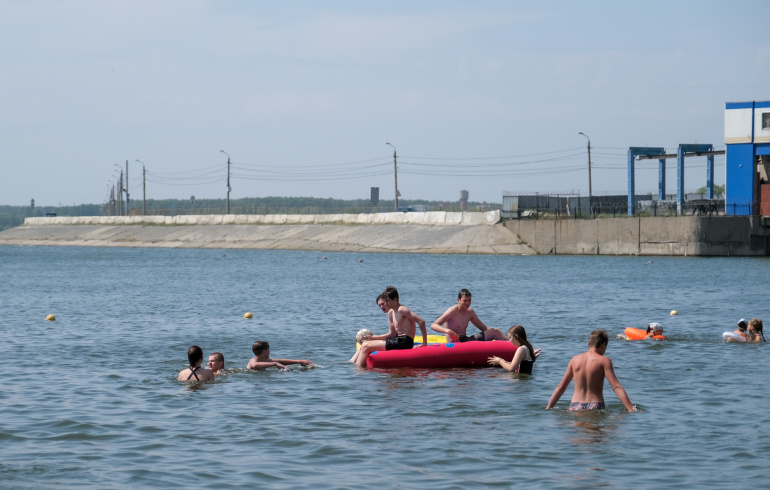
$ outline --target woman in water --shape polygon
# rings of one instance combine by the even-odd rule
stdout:
[[[526,332],[523,326],[517,325],[512,327],[508,331],[507,336],[513,345],[518,346],[511,362],[508,362],[501,358],[496,356],[488,358],[488,362],[492,365],[498,365],[511,372],[517,372],[521,374],[531,374],[535,359],[539,356],[541,349],[534,350],[532,346],[527,339]]]
[[[752,318],[749,322],[748,327],[748,342],[750,343],[767,342],[764,338],[763,331],[763,324],[761,320],[756,318]]]

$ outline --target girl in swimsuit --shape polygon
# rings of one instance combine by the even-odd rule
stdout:
[[[764,338],[763,331],[763,324],[761,320],[756,318],[752,318],[749,322],[748,327],[748,342],[752,343],[767,342]]]
[[[523,326],[517,325],[509,329],[507,335],[512,344],[518,346],[511,362],[508,362],[501,358],[496,356],[490,357],[487,362],[492,365],[498,365],[510,372],[518,372],[522,374],[531,374],[533,365],[535,360],[540,353],[541,349],[534,350],[532,346],[527,339],[526,332]]]
[[[214,374],[210,370],[201,367],[203,356],[202,350],[198,345],[193,345],[188,350],[188,355],[189,367],[180,372],[178,378],[179,381],[205,382],[214,380]]]

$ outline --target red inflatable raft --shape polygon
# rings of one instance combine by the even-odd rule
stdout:
[[[476,368],[489,367],[488,358],[494,356],[500,357],[510,362],[513,358],[517,346],[505,341],[472,341],[461,343],[448,343],[415,348],[407,350],[375,351],[368,356],[367,363],[367,369],[418,368]]]

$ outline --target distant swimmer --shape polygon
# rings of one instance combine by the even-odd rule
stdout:
[[[188,350],[188,359],[190,367],[183,370],[179,373],[178,380],[181,381],[203,382],[214,381],[214,375],[210,370],[201,367],[203,356],[202,350],[198,345],[193,345]]]
[[[724,340],[727,342],[748,342],[748,336],[747,332],[748,322],[746,319],[742,318],[737,322],[737,329],[732,332],[725,332],[723,335]]]
[[[358,367],[366,369],[368,356],[373,352],[381,350],[405,350],[413,348],[417,325],[419,326],[423,336],[422,346],[427,345],[427,331],[425,321],[419,316],[404,305],[400,304],[398,290],[390,285],[383,293],[382,297],[385,301],[385,306],[380,306],[383,311],[387,308],[389,328],[388,333],[370,337],[369,340],[365,340],[358,352],[355,362]]]
[[[497,340],[508,340],[505,334],[500,330],[496,328],[490,328],[480,321],[475,311],[471,306],[472,295],[468,289],[461,289],[458,294],[457,304],[450,307],[430,326],[432,330],[445,334],[448,342],[484,341]],[[480,332],[470,336],[466,335],[469,322],[478,328]]]
[[[208,361],[208,367],[216,377],[216,375],[224,374],[222,371],[224,370],[225,360],[223,354],[215,352],[209,356]]]
[[[591,333],[588,344],[588,351],[573,357],[569,363],[566,372],[554,391],[545,409],[550,409],[554,407],[574,378],[574,393],[568,410],[593,410],[606,408],[603,396],[603,389],[605,377],[612,387],[616,395],[630,413],[636,411],[625,390],[616,377],[611,360],[604,355],[608,344],[608,335],[606,331],[598,329]]]
[[[766,342],[763,333],[763,324],[761,320],[756,318],[752,318],[748,324],[748,342],[753,343]]]
[[[264,370],[270,367],[275,367],[279,369],[286,369],[286,365],[298,364],[305,366],[313,366],[313,362],[309,360],[283,359],[274,359],[270,358],[270,347],[268,341],[255,341],[252,347],[252,350],[255,355],[247,364],[247,368],[253,370]]]

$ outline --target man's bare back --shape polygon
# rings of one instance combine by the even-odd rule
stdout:
[[[566,372],[554,391],[545,409],[553,408],[574,378],[574,392],[570,409],[604,409],[603,387],[605,378],[609,383],[618,398],[629,412],[636,411],[625,390],[616,377],[611,360],[604,356],[608,343],[608,337],[605,331],[597,329],[593,331],[589,340],[589,350],[572,358],[569,363]]]

